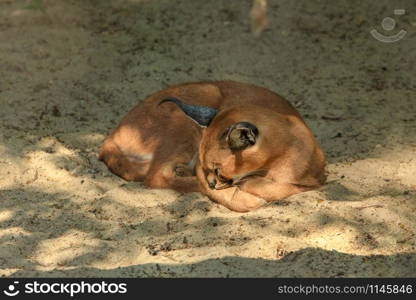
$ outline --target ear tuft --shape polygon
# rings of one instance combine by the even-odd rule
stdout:
[[[247,122],[241,122],[235,124],[229,128],[226,138],[228,144],[230,149],[234,151],[242,150],[254,145],[256,142],[259,133],[257,127],[251,123]]]

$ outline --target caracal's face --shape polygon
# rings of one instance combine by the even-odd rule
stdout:
[[[222,189],[237,185],[250,176],[258,175],[260,169],[263,163],[261,152],[259,149],[261,139],[261,135],[253,123],[243,122],[238,122],[228,114],[221,114],[204,130],[199,150],[199,162],[205,177],[204,179],[211,189]]]

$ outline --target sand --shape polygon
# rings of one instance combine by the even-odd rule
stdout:
[[[29,1],[0,0],[0,275],[16,277],[291,277],[416,277],[416,104],[415,100],[416,30],[414,1],[305,1],[276,0],[269,3],[269,26],[258,39],[250,31],[250,1],[203,1],[155,0],[81,1],[45,0],[46,15],[40,11],[22,9]],[[148,189],[140,183],[126,182],[110,173],[96,157],[102,141],[132,107],[151,93],[173,84],[192,81],[224,79],[235,80],[261,85],[281,94],[296,106],[316,135],[328,158],[328,184],[321,190],[299,194],[249,213],[234,213],[198,193],[181,195],[174,191]],[[373,27],[382,32],[381,20],[392,15],[397,21],[396,33],[402,27],[408,34],[399,42],[388,44],[377,41],[369,33]],[[408,13],[402,16],[393,16],[394,8],[404,8]]]

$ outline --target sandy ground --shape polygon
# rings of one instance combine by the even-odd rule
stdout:
[[[251,1],[203,0],[157,0],[81,1],[45,0],[47,15],[37,11],[20,9],[29,1],[0,0],[0,275],[8,276],[214,277],[297,277],[416,276],[416,75],[416,3],[412,1],[310,1],[270,0],[269,27],[258,40],[252,36],[248,17]],[[172,84],[209,79],[229,79],[253,83],[269,88],[284,96],[297,107],[317,136],[328,157],[328,183],[322,190],[300,194],[250,213],[242,214],[231,212],[198,193],[182,195],[170,190],[151,190],[138,183],[128,183],[110,173],[97,159],[98,150],[104,138],[134,105],[151,93]],[[381,20],[392,15],[397,21],[396,33],[401,27],[408,32],[404,39],[391,45],[377,41],[368,33],[373,27],[382,32]],[[403,16],[393,16],[394,8],[404,8],[408,13]]]

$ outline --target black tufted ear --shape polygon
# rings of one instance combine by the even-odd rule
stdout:
[[[180,100],[176,98],[167,98],[158,103],[160,104],[167,102],[172,102],[176,104],[183,112],[200,126],[203,127],[207,127],[211,121],[216,115],[218,112],[218,110],[210,107],[204,106],[200,106],[187,104]]]
[[[233,125],[229,128],[227,133],[226,140],[231,150],[236,151],[245,149],[255,144],[259,133],[257,127],[251,123],[247,122],[241,122]]]

